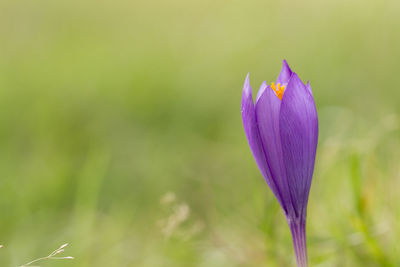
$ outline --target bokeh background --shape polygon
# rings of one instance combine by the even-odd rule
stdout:
[[[310,266],[400,266],[399,240],[400,234],[400,140],[399,135],[400,85],[400,2],[396,0],[270,1],[205,0],[201,1],[89,0],[1,0],[0,5],[0,245],[0,266],[17,266],[49,253],[64,243],[70,243],[61,256],[74,255],[74,260],[44,261],[40,266],[136,266],[153,267],[296,266],[289,230],[278,204],[260,174],[250,152],[243,130],[240,111],[241,93],[245,76],[249,71],[254,91],[265,79],[269,84],[277,77],[284,57],[304,81],[310,80],[320,119],[320,136],[314,177],[309,201],[307,233]]]

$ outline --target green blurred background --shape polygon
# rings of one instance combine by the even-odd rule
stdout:
[[[296,266],[288,227],[279,206],[260,174],[252,157],[243,130],[240,111],[241,93],[245,76],[249,71],[254,92],[265,79],[269,84],[277,77],[284,57],[304,81],[310,80],[320,119],[320,135],[315,172],[309,202],[307,231],[310,266],[400,266],[400,193],[400,140],[399,135],[400,85],[400,2],[396,0],[281,1],[183,0],[157,1],[0,0],[0,245],[0,266],[16,266],[45,255],[64,243],[70,243],[63,255],[75,256],[74,260],[44,261],[40,266],[140,266],[149,267]]]

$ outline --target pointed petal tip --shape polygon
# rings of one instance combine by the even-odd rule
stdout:
[[[250,73],[249,72],[246,76],[243,88],[243,96],[246,96],[251,95],[251,89],[249,77]]]
[[[245,84],[248,84],[249,83],[249,79],[250,73],[247,73],[245,80]]]
[[[293,78],[295,82],[300,82],[304,87],[306,86],[301,79],[297,73],[293,72],[292,74],[292,78],[289,80],[293,80],[291,79]]]
[[[287,84],[288,83],[290,78],[292,74],[293,73],[288,64],[286,60],[287,59],[283,59],[281,71],[278,77],[276,82],[279,83],[283,84]]]
[[[310,83],[311,82],[307,81],[306,87],[311,94],[312,96],[313,92],[312,94],[312,89],[310,85]]]
[[[297,74],[298,73],[293,72],[288,84],[288,87],[285,89],[288,89],[289,85],[290,84],[291,84],[290,87],[294,85],[295,86],[299,86],[299,87],[307,89],[307,90],[312,96],[312,91],[309,80],[306,84],[305,84]]]
[[[308,80],[306,84],[305,84],[297,74],[298,73],[293,72],[288,84],[292,82],[293,84],[291,85],[301,86],[302,88],[306,88],[307,92],[309,92],[312,97],[313,95],[313,94],[311,86],[309,80]],[[288,88],[289,87],[285,88],[288,89]]]
[[[249,109],[249,107],[254,105],[253,103],[252,90],[249,79],[249,74],[247,74],[243,87],[242,99],[241,103],[241,107],[242,113]]]
[[[291,72],[291,70],[288,63],[286,59],[283,59],[282,64],[282,66],[288,68]]]
[[[265,89],[267,86],[266,80],[265,82],[264,80],[260,87],[260,91],[262,89],[266,90]]]
[[[304,85],[298,76],[295,72],[292,72],[292,74],[289,80],[285,89],[285,91],[281,100],[282,100],[282,103],[287,101],[288,95],[292,94],[291,92],[292,90],[296,90],[299,86],[301,87],[305,86]]]
[[[259,99],[264,92],[268,87],[267,83],[266,82],[265,80],[260,87],[256,97],[256,103],[257,103]]]

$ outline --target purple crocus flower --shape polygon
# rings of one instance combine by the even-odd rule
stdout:
[[[284,212],[291,230],[298,266],[303,267],[307,266],[306,229],[306,218],[308,197],[313,173],[318,137],[318,118],[310,84],[304,84],[296,74],[292,71],[284,59],[282,69],[275,83],[268,85],[264,82],[261,86],[256,97],[255,105],[253,104],[252,91],[248,74],[244,84],[241,108],[244,127],[250,148],[257,164],[263,176],[279,202]]]

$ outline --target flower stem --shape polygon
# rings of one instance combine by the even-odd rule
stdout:
[[[307,253],[306,240],[306,225],[305,220],[292,220],[294,221],[289,221],[290,230],[291,230],[294,248],[298,267],[307,267],[308,265]]]

